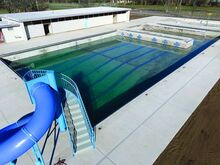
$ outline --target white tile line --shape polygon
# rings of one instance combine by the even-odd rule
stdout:
[[[119,146],[129,137],[137,130],[155,114],[160,111],[161,108],[165,105],[180,91],[188,84],[200,73],[216,58],[219,56],[217,55],[215,55],[204,67],[193,75],[185,84],[181,87],[172,95],[163,103],[148,117],[140,124],[122,140],[112,149],[110,149],[112,150],[108,152],[102,160],[100,160],[99,165],[106,157],[107,159],[109,155]]]

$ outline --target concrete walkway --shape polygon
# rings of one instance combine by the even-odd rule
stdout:
[[[219,80],[204,99],[199,105],[181,129],[175,136],[169,144],[156,161],[154,165],[169,164],[167,165],[173,164],[182,165],[191,164],[204,165],[202,164],[219,165],[220,163],[220,140],[219,142],[220,136],[220,129],[219,125],[220,117],[220,78]]]
[[[106,156],[96,162],[99,164],[105,164],[106,159],[111,161],[112,164],[124,164],[128,165],[137,164],[152,164],[169,143],[184,123],[189,117],[220,77],[220,51],[219,53],[220,45],[220,40],[213,47],[209,48],[183,66],[175,71],[145,92],[123,107],[107,119],[102,122],[97,127],[103,128],[101,130],[97,129],[97,148]]]
[[[84,152],[73,157],[71,153],[71,149],[69,145],[68,137],[64,134],[60,134],[57,143],[55,144],[54,135],[58,132],[54,132],[48,139],[46,136],[40,141],[40,146],[44,147],[45,137],[48,141],[43,154],[47,164],[56,162],[59,158],[66,159],[67,164],[88,165],[92,164],[109,165],[114,164],[125,165],[136,164],[141,165],[152,164],[168,144],[177,132],[220,77],[220,41],[218,41],[183,66],[172,73],[133,100],[96,126],[97,145],[96,149]],[[0,82],[0,128],[1,128],[15,121],[25,114],[33,110],[33,106],[31,105],[22,81],[17,75],[1,62],[0,67],[1,73]],[[55,36],[51,36],[40,39],[40,38],[24,43],[15,43],[7,45],[1,45],[1,54],[28,48],[32,46],[39,46],[44,43],[55,42],[55,38],[60,41],[69,35],[77,32],[68,32],[70,33],[60,34]],[[28,151],[28,154],[23,155],[18,160],[18,164],[27,165],[33,164],[34,160],[32,153]],[[130,27],[148,19],[145,18],[129,24]],[[86,29],[94,32],[98,29]],[[117,26],[128,26],[128,23]],[[65,36],[61,40],[60,36]]]

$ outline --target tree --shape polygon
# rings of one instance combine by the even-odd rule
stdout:
[[[4,3],[5,8],[7,9],[9,13],[18,12],[26,12],[35,11],[44,10],[49,7],[47,5],[47,0],[5,0]]]
[[[4,1],[2,1],[0,0],[0,8],[2,8],[3,10],[4,6]]]
[[[169,10],[170,2],[170,0],[161,0],[161,1],[164,6],[166,14]]]

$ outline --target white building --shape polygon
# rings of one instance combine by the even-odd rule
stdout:
[[[12,42],[26,40],[36,37],[44,36],[48,34],[51,34],[64,32],[86,28],[122,22],[129,21],[130,15],[130,9],[125,8],[105,7],[94,7],[90,8],[82,8],[62,10],[33,12],[7,14],[1,15],[2,19],[0,26],[0,30],[3,34],[5,42]],[[11,25],[6,27],[5,24]],[[2,25],[4,21],[4,26]]]
[[[17,29],[17,27],[21,26],[17,23],[8,22],[4,21],[0,21],[0,43],[4,42],[6,36],[8,38],[9,38],[11,37],[6,34],[6,35],[4,38],[3,32],[6,30],[4,29],[8,29],[10,32],[11,29],[15,29],[13,30]],[[14,33],[14,37],[17,37],[16,33],[15,35]]]

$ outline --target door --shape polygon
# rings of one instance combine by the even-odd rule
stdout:
[[[4,41],[4,37],[2,32],[0,28],[0,43],[3,43]]]
[[[49,33],[49,24],[44,24],[44,27],[45,35],[48,35]]]

